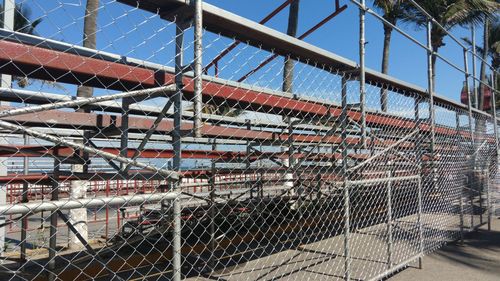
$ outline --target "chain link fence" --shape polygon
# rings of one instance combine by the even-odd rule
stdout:
[[[419,261],[425,255],[490,221],[498,205],[496,121],[488,114],[448,100],[345,59],[225,11],[200,1],[102,1],[96,10],[87,11],[99,14],[95,32],[99,38],[98,50],[81,47],[74,34],[80,35],[85,18],[83,2],[18,0],[16,10],[29,9],[43,20],[43,30],[0,29],[0,70],[2,77],[0,116],[0,243],[2,254],[0,273],[1,280],[148,280],[212,279],[235,280],[313,279],[378,280]],[[75,98],[83,86],[94,95]],[[32,23],[36,20],[25,10],[22,17]],[[293,68],[283,68],[287,60],[293,60]],[[283,81],[292,81],[284,93]],[[5,6],[4,16],[14,10]]]

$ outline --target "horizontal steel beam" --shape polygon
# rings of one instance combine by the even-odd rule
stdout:
[[[4,63],[0,68],[0,70],[10,74],[23,76],[29,73],[30,77],[41,79],[53,80],[55,76],[57,81],[118,90],[127,90],[128,86],[135,88],[150,88],[173,83],[174,75],[172,69],[165,69],[161,71],[127,66],[120,63],[106,61],[93,58],[88,58],[75,55],[7,41],[0,41],[0,47],[4,50],[0,55],[0,63]],[[212,78],[204,76],[204,87],[203,95],[205,103],[212,103],[219,104],[223,101],[229,105],[265,113],[278,114],[293,114],[298,117],[317,116],[328,116],[332,118],[340,116],[342,109],[337,105],[323,101],[302,97],[297,100],[291,95],[253,87],[248,87],[225,80]],[[367,124],[371,126],[396,126],[402,128],[413,128],[415,125],[412,119],[393,115],[373,112],[367,115]],[[184,90],[186,99],[191,99],[194,88],[193,79],[186,75],[184,82]],[[354,120],[360,119],[360,112],[354,109],[349,109],[349,116]],[[106,69],[96,73],[95,69]],[[92,80],[86,76],[93,76]]]

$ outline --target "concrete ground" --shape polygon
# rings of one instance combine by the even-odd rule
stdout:
[[[430,255],[423,258],[423,270],[413,267],[406,269],[390,278],[389,281],[405,281],[422,280],[459,281],[463,280],[471,281],[475,280],[488,281],[500,281],[500,217],[493,217],[492,224],[492,231],[487,231],[487,226],[481,227],[478,232],[467,234],[464,245],[457,243],[450,244]]]

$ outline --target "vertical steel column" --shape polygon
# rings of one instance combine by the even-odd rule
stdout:
[[[491,77],[492,85],[492,95],[491,99],[492,103],[492,118],[493,122],[495,139],[496,151],[496,163],[495,161],[496,168],[498,167],[500,154],[499,151],[500,147],[498,135],[498,126],[496,110],[496,93],[497,89],[496,80],[496,72],[492,71]],[[494,200],[492,208],[493,215],[496,210],[495,206],[496,200]]]
[[[50,217],[49,243],[48,274],[48,280],[52,281],[57,279],[57,275],[55,273],[56,262],[55,258],[57,253],[56,246],[57,248],[57,234],[58,218],[57,211],[52,211]],[[59,201],[59,184],[60,164],[59,160],[54,160],[54,168],[53,175],[51,178],[51,183],[52,187],[51,192],[51,201]]]
[[[429,103],[429,118],[431,129],[431,144],[430,148],[431,160],[431,185],[434,189],[436,183],[435,165],[435,119],[434,96],[434,72],[432,64],[434,53],[431,36],[432,36],[432,21],[428,19],[427,26],[427,44],[428,52],[427,56],[428,70],[428,81]]]
[[[194,136],[197,138],[201,137],[201,130],[202,122],[201,118],[202,100],[202,92],[203,82],[202,77],[203,73],[202,66],[202,61],[203,49],[202,44],[203,28],[202,24],[203,18],[203,0],[195,0],[194,27],[194,127],[193,125],[194,132]]]
[[[392,227],[392,182],[390,179],[392,176],[391,170],[387,171],[387,177],[389,180],[387,183],[387,270],[391,269],[392,265],[393,240]]]
[[[360,30],[359,51],[360,71],[359,75],[360,91],[360,100],[361,122],[361,139],[362,147],[365,148],[366,146],[366,101],[365,94],[366,96],[365,83],[365,49],[366,45],[365,38],[365,15],[366,11],[365,0],[361,0],[361,6],[359,10]]]
[[[350,237],[350,203],[348,167],[347,157],[348,157],[347,149],[348,149],[346,140],[347,138],[347,122],[348,124],[347,115],[347,81],[345,77],[342,77],[342,89],[341,93],[342,97],[342,115],[341,113],[342,131],[341,135],[342,137],[342,171],[344,178],[344,182],[343,187],[344,191],[343,195],[344,199],[344,257],[345,261],[344,266],[344,280],[350,280],[350,245],[349,241]]]
[[[174,119],[173,142],[174,157],[173,162],[173,170],[179,172],[180,172],[181,159],[181,130],[182,102],[183,88],[184,56],[184,31],[185,29],[181,22],[176,22],[176,29],[175,64],[175,81],[177,88],[177,90],[173,98],[174,100]],[[181,213],[180,198],[176,198],[173,202],[173,248],[173,259],[172,263],[173,269],[173,275],[172,279],[175,281],[180,281],[182,272],[181,250],[182,246],[181,241]],[[178,191],[180,182],[180,179],[173,182],[173,191]],[[181,21],[183,20],[178,18],[177,21]]]
[[[28,224],[28,215],[24,215],[21,222],[21,233],[20,257],[21,263],[26,262],[26,244]],[[28,203],[29,201],[28,195],[29,189],[29,183],[23,181],[22,198],[22,203]],[[29,157],[24,157],[23,161],[24,175],[29,175]],[[24,134],[24,144],[25,146],[29,145],[29,136],[26,134]]]
[[[499,152],[498,154],[500,148],[498,134],[498,123],[496,120],[497,115],[496,114],[496,93],[497,89],[496,80],[496,72],[492,71],[491,77],[492,85],[491,84],[492,88],[491,90],[492,94],[491,100],[492,104],[491,106],[492,110],[491,112],[493,121],[494,132],[495,136],[495,142],[497,153],[497,158],[499,154]]]
[[[473,150],[474,152],[475,142],[474,131],[472,127],[473,119],[472,110],[473,106],[472,101],[472,94],[469,88],[469,79],[470,73],[469,75],[468,58],[467,51],[468,50],[464,49],[464,58],[465,80],[465,86],[467,91],[468,99],[468,105],[467,103],[468,111],[468,123],[469,131],[471,142],[471,150],[473,154]],[[471,228],[473,228],[473,223],[474,219],[473,218],[474,214],[473,201],[473,189],[469,186],[471,209]],[[474,159],[469,159],[472,166],[472,174],[474,170]],[[475,79],[472,78],[473,82],[474,92],[476,92],[475,86]],[[473,55],[473,67],[475,70],[475,58]],[[477,99],[477,94],[474,94],[476,97]],[[469,180],[467,184],[470,184]],[[474,78],[475,74],[474,73],[473,78]],[[471,32],[474,34],[474,31]],[[474,69],[473,72],[475,73]]]
[[[246,144],[246,158],[245,163],[246,173],[245,177],[246,181],[245,188],[250,191],[250,199],[253,200],[253,196],[254,192],[253,191],[254,187],[253,184],[249,183],[248,174],[250,170],[250,165],[251,165],[250,161],[251,147],[251,141],[247,141]],[[250,118],[245,120],[247,130],[251,130],[251,122]]]
[[[14,21],[15,7],[16,5],[15,0],[3,0],[3,10],[1,11],[3,14],[3,28],[12,31],[14,28]],[[12,88],[12,77],[9,75],[3,75],[2,73],[0,81],[1,87],[6,88]],[[0,227],[0,256],[3,256],[4,251],[5,247],[5,227]],[[6,176],[8,173],[7,163],[6,158],[1,157],[0,160],[0,176]],[[6,190],[7,186],[6,184],[0,184],[0,205],[6,204],[6,198],[7,194]],[[0,145],[8,143],[6,139],[0,136]],[[0,224],[5,224],[5,217],[0,215]],[[0,105],[8,105],[8,103],[0,102]],[[4,263],[1,260],[0,263]]]
[[[486,181],[485,179],[486,189],[486,193],[487,199],[486,197],[487,205],[487,219],[488,231],[491,231],[491,225],[492,213],[491,202],[490,187],[489,180],[490,182],[490,177],[489,166],[485,171]]]
[[[120,148],[120,156],[126,158],[127,158],[127,154],[129,143],[129,138],[128,134],[129,130],[129,115],[130,99],[127,98],[122,101],[121,113],[122,117],[120,131],[121,129]],[[127,175],[126,168],[127,170],[127,165],[123,163],[120,163],[120,173],[123,179],[127,181]]]
[[[209,212],[210,220],[210,240],[209,244],[210,250],[209,266],[212,271],[215,267],[215,261],[214,263],[215,257],[216,244],[215,229],[215,224],[216,206],[215,202],[216,196],[215,192],[216,190],[215,180],[216,182],[216,161],[214,158],[211,162],[211,166],[210,187],[210,201],[211,203]],[[212,146],[212,151],[216,151],[217,149],[216,139],[214,139]]]
[[[460,243],[463,244],[464,242],[464,213],[463,200],[464,190],[463,185],[461,185],[460,192],[459,204],[460,218]]]
[[[474,192],[470,187],[471,184],[469,180],[469,193],[470,193],[469,197],[471,212],[470,219],[471,223],[470,226],[470,230],[473,230],[474,228]]]
[[[463,244],[464,240],[464,232],[463,234],[464,226],[464,220],[463,199],[463,186],[464,185],[460,184],[461,188],[460,187],[459,200],[459,206],[460,232],[460,243]],[[461,132],[460,125],[460,115],[458,110],[457,110],[455,116],[456,114],[456,118],[457,144],[460,138],[460,130]]]
[[[419,268],[422,269],[423,267],[423,263],[422,258],[424,254],[424,235],[423,231],[422,212],[423,212],[422,207],[422,200],[423,202],[422,195],[422,179],[418,178],[417,184],[418,202],[418,217],[417,217],[419,233],[419,244],[420,242],[419,249],[420,247]]]

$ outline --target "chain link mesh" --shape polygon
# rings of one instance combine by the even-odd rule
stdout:
[[[365,105],[360,100],[359,71],[350,72],[326,66],[307,57],[295,59],[293,73],[284,74],[283,64],[287,57],[203,29],[203,58],[205,65],[228,47],[232,51],[203,72],[201,138],[193,134],[195,77],[193,72],[195,40],[192,23],[173,13],[168,15],[145,12],[137,6],[118,3],[135,1],[101,1],[97,30],[99,51],[78,47],[81,43],[73,34],[81,34],[84,4],[80,1],[25,1],[17,1],[18,7],[32,10],[23,14],[26,20],[42,19],[43,33],[36,28],[33,35],[1,29],[0,72],[13,77],[12,88],[2,83],[0,119],[0,187],[1,238],[3,258],[0,262],[1,280],[168,280],[176,274],[175,259],[179,257],[183,279],[259,280],[264,279],[338,279],[371,280],[409,264],[486,222],[500,199],[497,181],[497,147],[492,118],[475,112],[470,121],[467,109],[449,104],[431,104],[427,95],[390,84],[367,82]],[[75,98],[78,86],[93,87],[93,98]],[[283,79],[293,79],[291,93],[282,92]],[[381,110],[381,93],[387,93],[387,109]],[[435,124],[428,113],[434,107]]]

